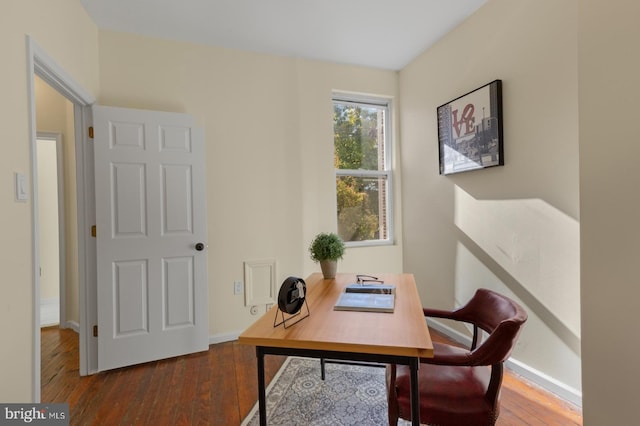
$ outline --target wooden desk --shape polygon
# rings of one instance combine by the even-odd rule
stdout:
[[[311,315],[286,329],[281,325],[273,327],[277,309],[276,305],[239,336],[239,343],[256,346],[258,369],[260,424],[266,426],[266,404],[264,370],[264,354],[274,354],[333,359],[402,364],[410,366],[411,376],[412,419],[414,425],[419,425],[418,367],[420,357],[433,357],[433,347],[422,309],[413,274],[376,274],[387,283],[396,285],[395,313],[382,313],[343,311],[334,311],[333,307],[339,295],[347,284],[356,282],[356,274],[340,274],[333,280],[324,280],[320,273],[314,273],[305,280],[307,287],[306,298]]]

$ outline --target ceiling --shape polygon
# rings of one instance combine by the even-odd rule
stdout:
[[[399,70],[484,4],[487,0],[107,0],[80,0],[95,23],[102,29],[133,33],[165,39],[190,42],[271,54],[296,57],[394,70]]]

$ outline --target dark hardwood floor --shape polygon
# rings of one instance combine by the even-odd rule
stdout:
[[[51,327],[42,330],[41,342],[42,350],[42,402],[69,402],[71,425],[213,425],[228,426],[239,425],[257,400],[257,387],[255,353],[253,348],[233,342],[211,345],[209,351],[105,372],[85,377],[79,377],[78,335],[74,331]],[[583,425],[580,410],[508,372],[503,382],[501,414],[497,424],[501,426],[516,425]],[[268,383],[284,361],[284,357],[268,356],[265,363]],[[445,337],[433,332],[432,337],[435,342]]]

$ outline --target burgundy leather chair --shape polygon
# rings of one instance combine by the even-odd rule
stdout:
[[[473,325],[473,338],[470,350],[434,342],[434,357],[421,359],[419,370],[420,416],[421,424],[473,426],[472,425],[494,425],[499,415],[499,397],[503,374],[503,363],[510,355],[523,325],[527,319],[527,313],[513,300],[487,289],[478,289],[473,298],[464,306],[452,311],[423,308],[425,316],[450,319]],[[399,417],[411,421],[410,396],[410,372],[408,366],[388,365],[386,374],[388,400],[389,424],[395,426]]]

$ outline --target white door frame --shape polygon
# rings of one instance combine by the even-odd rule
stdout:
[[[58,295],[59,301],[59,326],[62,328],[67,328],[66,319],[66,255],[65,214],[64,191],[64,156],[62,142],[62,134],[53,132],[37,131],[37,140],[45,140],[54,141],[56,148],[57,174],[58,204],[58,222],[59,244],[59,291]]]
[[[79,346],[80,354],[80,374],[85,375],[96,370],[97,362],[96,350],[98,341],[90,336],[91,324],[97,324],[97,318],[92,321],[91,316],[96,316],[95,295],[92,307],[91,282],[95,288],[96,268],[95,241],[90,238],[90,227],[95,217],[95,203],[92,199],[94,179],[92,161],[86,161],[93,154],[91,145],[86,143],[87,137],[86,130],[91,122],[90,105],[95,102],[95,97],[81,86],[40,47],[28,34],[26,37],[30,152],[32,207],[32,263],[33,307],[33,354],[32,401],[38,403],[41,397],[40,316],[39,312],[40,294],[38,245],[39,241],[37,214],[36,143],[37,136],[36,123],[34,77],[38,76],[74,103],[74,113],[78,215],[78,254],[79,276],[80,322]]]

